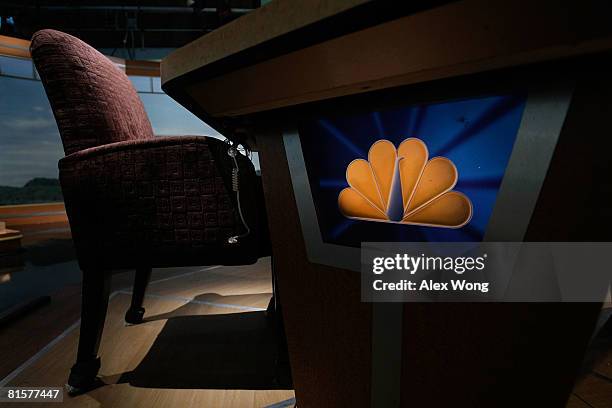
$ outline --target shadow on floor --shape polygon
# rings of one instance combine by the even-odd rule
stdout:
[[[283,332],[275,318],[268,317],[264,311],[211,315],[175,316],[190,306],[186,305],[165,315],[174,315],[167,322],[147,354],[135,370],[121,374],[118,382],[146,388],[201,389],[242,389],[257,390],[292,389],[290,370]],[[103,379],[107,383],[117,376],[111,376]],[[199,295],[195,300],[200,300],[208,295]],[[157,320],[160,316],[153,316],[148,320]]]

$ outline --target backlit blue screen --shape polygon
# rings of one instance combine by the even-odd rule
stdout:
[[[426,241],[443,242],[454,241],[461,242],[482,240],[512,151],[525,105],[526,94],[517,93],[408,106],[356,115],[319,118],[302,124],[299,129],[301,143],[323,242],[359,247],[362,241]],[[338,207],[338,194],[348,186],[345,175],[347,167],[352,160],[360,158],[367,160],[369,147],[377,140],[386,139],[394,143],[396,147],[407,137],[415,137],[424,141],[429,151],[429,158],[444,156],[454,163],[458,171],[458,180],[454,189],[468,195],[473,205],[473,216],[468,224],[458,229],[391,224],[348,219],[341,214]]]

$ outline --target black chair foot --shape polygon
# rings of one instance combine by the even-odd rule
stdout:
[[[101,365],[100,358],[98,357],[89,361],[75,363],[71,369],[66,389],[69,395],[74,396],[83,393],[96,387],[99,382],[97,375]]]
[[[134,325],[142,323],[145,310],[143,307],[135,308],[132,307],[126,312],[125,317],[125,322],[129,324],[133,324]]]

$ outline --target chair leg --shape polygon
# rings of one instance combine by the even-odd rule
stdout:
[[[110,286],[110,279],[111,275],[109,271],[93,270],[83,270],[81,318],[80,335],[76,362],[71,369],[67,386],[69,394],[79,394],[94,386],[100,366],[100,359],[97,355],[103,330],[107,310]]]
[[[150,279],[152,269],[149,267],[140,267],[136,269],[131,305],[125,315],[125,321],[129,324],[138,324],[142,322],[145,310],[142,306],[143,304],[145,292]]]
[[[271,265],[272,275],[272,295],[269,302],[265,312],[266,316],[269,320],[274,320],[277,314],[277,311],[279,307],[278,294],[278,288],[276,280],[275,270],[272,262],[271,261],[272,267]]]

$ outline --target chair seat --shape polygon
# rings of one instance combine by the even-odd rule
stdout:
[[[257,261],[261,241],[268,239],[259,233],[265,218],[260,178],[255,173],[252,163],[244,156],[238,157],[241,209],[251,233],[234,244],[228,243],[228,238],[243,234],[246,229],[239,218],[238,203],[232,188],[232,170],[234,165],[227,153],[228,145],[217,139],[206,137],[160,137],[154,139],[122,142],[91,148],[71,154],[59,161],[60,177],[79,261],[84,269],[91,266],[113,268],[135,267],[144,263],[155,267],[184,265],[249,264]]]

